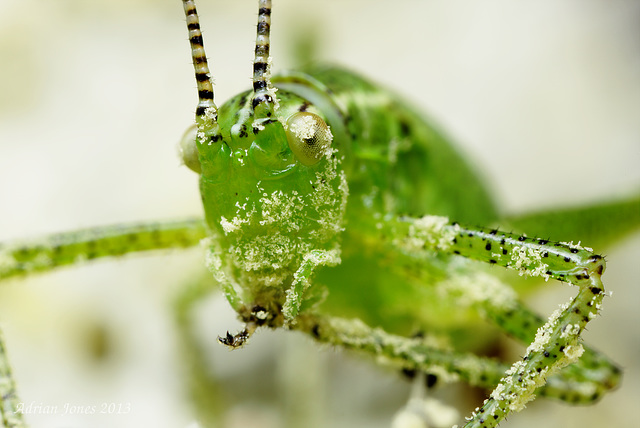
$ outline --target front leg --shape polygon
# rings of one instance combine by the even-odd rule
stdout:
[[[398,237],[392,244],[406,254],[419,256],[420,252],[438,252],[459,255],[472,259],[517,270],[523,275],[557,279],[580,287],[577,296],[554,313],[544,325],[538,329],[535,339],[526,351],[526,355],[508,370],[481,409],[471,417],[465,427],[494,427],[510,413],[521,410],[527,402],[533,399],[535,390],[545,384],[547,378],[580,357],[585,350],[578,339],[585,326],[600,310],[604,294],[601,276],[605,267],[604,259],[590,250],[571,243],[558,243],[480,228],[465,228],[442,217],[427,216],[419,219],[405,218],[394,218],[382,224],[380,229],[388,235]]]

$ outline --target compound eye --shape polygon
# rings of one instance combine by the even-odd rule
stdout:
[[[201,166],[198,157],[198,153],[196,141],[197,128],[194,123],[184,134],[179,144],[179,150],[181,159],[186,166],[198,174],[201,173]]]
[[[332,134],[328,126],[321,117],[313,113],[307,112],[297,112],[290,116],[287,121],[286,130],[287,138],[290,148],[300,162],[307,167],[318,163],[327,152],[333,138]]]

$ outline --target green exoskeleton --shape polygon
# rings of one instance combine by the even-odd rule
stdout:
[[[604,293],[601,277],[605,267],[603,258],[576,241],[581,238],[587,246],[637,226],[638,200],[558,214],[542,231],[535,228],[545,215],[507,219],[502,224],[489,194],[472,169],[443,136],[403,101],[358,75],[336,67],[316,67],[270,76],[270,2],[261,1],[252,88],[217,108],[193,1],[184,1],[199,94],[195,128],[187,134],[181,146],[185,164],[199,174],[205,219],[110,227],[53,236],[30,242],[9,243],[0,248],[0,278],[23,275],[89,259],[171,247],[205,246],[207,266],[246,328],[224,335],[225,326],[212,327],[226,346],[241,347],[260,326],[304,331],[316,340],[371,355],[382,365],[409,372],[423,372],[442,381],[461,380],[493,391],[465,426],[495,426],[509,413],[520,410],[536,395],[558,398],[571,403],[590,403],[618,384],[621,372],[611,361],[582,344],[579,337],[587,322],[599,312]],[[508,267],[525,276],[572,283],[577,296],[546,321],[527,308],[507,283],[499,267]],[[480,355],[486,326],[475,321],[481,316],[526,344],[531,343],[521,360],[512,365]],[[7,363],[3,358],[3,414],[5,425],[20,426],[19,403]],[[579,235],[562,231],[575,218],[590,218],[591,228],[578,224]],[[503,227],[525,231],[532,237],[504,232]],[[620,221],[609,224],[614,212]]]

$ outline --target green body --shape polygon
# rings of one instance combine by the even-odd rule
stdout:
[[[465,427],[494,426],[510,412],[519,410],[538,393],[572,402],[590,402],[617,384],[621,372],[605,358],[579,343],[579,334],[599,310],[605,293],[600,279],[605,267],[604,259],[591,250],[569,242],[557,242],[457,224],[493,224],[498,218],[490,198],[469,166],[434,128],[397,98],[347,71],[331,68],[316,68],[275,77],[272,83],[254,80],[254,90],[233,98],[219,110],[203,106],[198,117],[197,146],[201,193],[210,234],[207,264],[247,328],[234,336],[228,334],[221,342],[235,348],[242,345],[258,325],[294,327],[312,334],[316,339],[377,354],[393,365],[463,378],[476,385],[497,386],[478,414]],[[476,316],[484,316],[526,343],[533,342],[523,359],[507,371],[482,361],[469,364],[465,355],[429,353],[441,362],[426,362],[423,350],[413,355],[415,345],[396,338],[427,333],[436,346],[466,351],[491,346],[491,339],[481,332]],[[516,294],[496,277],[485,272],[489,263],[511,268],[523,275],[565,281],[581,287],[577,296],[546,322],[521,304]],[[319,158],[299,159],[296,140],[290,138],[292,117],[311,112],[331,127],[330,145]],[[557,373],[583,355],[583,367]],[[392,336],[381,335],[367,326],[380,327]],[[584,393],[583,383],[588,383],[591,393]],[[354,321],[339,321],[345,315]],[[315,145],[309,138],[307,149]]]

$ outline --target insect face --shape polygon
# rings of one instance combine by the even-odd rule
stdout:
[[[218,281],[226,287],[227,297],[238,312],[248,312],[247,307],[266,306],[275,317],[286,305],[290,320],[297,312],[312,265],[327,262],[320,254],[335,261],[339,250],[337,237],[342,228],[347,196],[346,177],[335,149],[331,147],[332,136],[323,118],[316,112],[307,110],[313,106],[302,98],[282,91],[277,95],[270,79],[270,29],[271,1],[260,1],[253,69],[253,91],[237,96],[218,109],[214,101],[214,91],[194,2],[185,0],[183,4],[188,27],[199,100],[196,112],[195,139],[190,132],[182,149],[186,164],[201,174],[200,189],[209,231],[209,267]],[[295,283],[299,292],[284,292]],[[246,321],[255,321],[251,315],[245,315]],[[281,110],[280,103],[288,106]]]
[[[329,250],[337,246],[337,237],[342,228],[347,192],[346,180],[337,151],[331,144],[331,134],[316,110],[302,99],[290,93],[283,91],[278,94],[280,100],[286,101],[287,108],[275,109],[271,117],[256,119],[251,105],[252,100],[248,92],[232,99],[220,108],[218,116],[219,137],[208,141],[197,141],[201,170],[200,188],[208,225],[215,235],[213,242],[227,276],[242,290],[244,302],[256,304],[262,303],[265,292],[272,301],[274,293],[284,298],[284,289],[288,287],[305,254],[313,250]],[[296,155],[291,146],[298,148],[300,144],[310,146],[309,151]],[[310,125],[308,129],[299,130],[301,121]]]

